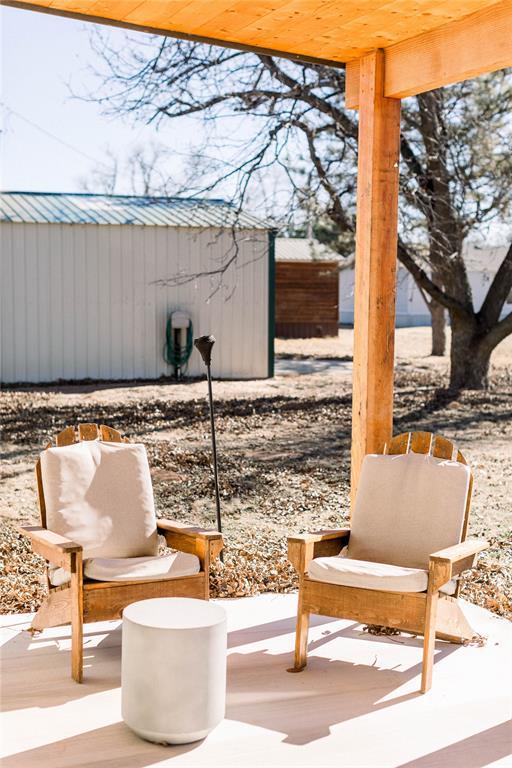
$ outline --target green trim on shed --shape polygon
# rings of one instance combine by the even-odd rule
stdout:
[[[268,234],[268,329],[268,378],[274,377],[275,341],[276,284],[275,251],[275,242],[277,234],[277,230],[270,230]]]

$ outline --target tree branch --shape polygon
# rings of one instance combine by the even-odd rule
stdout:
[[[509,335],[512,334],[512,312],[511,312],[491,328],[486,334],[480,343],[485,348],[490,352],[504,339]]]
[[[473,316],[472,310],[459,301],[442,290],[435,284],[424,270],[417,264],[409,253],[403,241],[399,238],[398,243],[398,259],[408,270],[412,274],[418,285],[422,287],[433,299],[443,306],[469,318]]]
[[[477,314],[477,320],[482,326],[486,332],[490,331],[492,327],[499,319],[502,309],[509,294],[512,289],[512,241],[506,255],[496,273],[487,293],[481,308]]]

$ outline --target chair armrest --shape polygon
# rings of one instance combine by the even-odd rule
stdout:
[[[433,589],[437,589],[442,586],[455,576],[468,569],[473,568],[476,562],[478,553],[489,547],[489,543],[484,538],[473,538],[436,552],[430,555],[429,576],[429,588]]]
[[[157,518],[157,529],[159,534],[164,535],[168,546],[174,549],[184,552],[196,555],[200,560],[202,565],[206,567],[210,561],[218,557],[224,546],[222,534],[215,530],[206,530],[193,526],[162,518]]]
[[[19,526],[18,531],[30,540],[33,552],[37,553],[53,564],[61,567],[68,571],[72,571],[72,555],[78,553],[82,553],[82,546],[58,534],[40,526]]]
[[[310,562],[314,557],[331,556],[338,555],[343,546],[348,543],[350,535],[350,529],[331,530],[317,531],[293,536],[288,538],[288,558],[296,570],[300,575],[306,573]]]

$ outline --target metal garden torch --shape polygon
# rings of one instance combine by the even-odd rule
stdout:
[[[194,339],[194,345],[198,350],[206,366],[207,373],[210,419],[212,446],[214,477],[216,504],[217,528],[220,533],[222,533],[220,498],[218,478],[218,472],[215,429],[213,401],[212,391],[211,370],[211,356],[212,348],[215,342],[215,337],[212,335],[207,335]],[[221,550],[220,558],[223,563],[223,553]]]

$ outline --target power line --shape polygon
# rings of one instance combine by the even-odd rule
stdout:
[[[9,113],[14,115],[35,129],[47,136],[53,139],[62,145],[94,163],[102,166],[110,171],[110,167],[102,161],[98,160],[77,147],[62,139],[46,129],[34,122],[17,111],[11,108],[4,102],[0,102],[1,106],[9,112]]]

